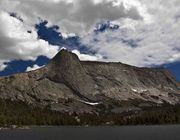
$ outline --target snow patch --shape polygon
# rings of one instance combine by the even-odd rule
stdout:
[[[95,102],[89,102],[81,100],[77,100],[79,101],[86,104],[94,106],[99,105],[101,103]]]
[[[97,102],[94,103],[90,102],[88,102],[84,101],[86,102],[83,103],[94,106],[101,104]]]
[[[138,89],[132,88],[131,90],[134,92],[138,93],[142,93],[148,91],[147,89]]]

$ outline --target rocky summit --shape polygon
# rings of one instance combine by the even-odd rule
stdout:
[[[66,50],[61,50],[49,63],[48,65],[40,69],[33,71],[0,78],[0,98],[4,100],[16,101],[20,101],[30,105],[38,106],[43,108],[48,106],[50,109],[60,112],[72,112],[81,113],[85,112],[88,113],[97,112],[97,106],[102,105],[106,108],[107,107],[112,112],[122,112],[126,110],[138,110],[145,106],[163,106],[164,104],[175,105],[180,103],[180,85],[172,74],[167,69],[151,68],[140,68],[120,63],[90,62],[92,61],[80,61],[78,56]]]

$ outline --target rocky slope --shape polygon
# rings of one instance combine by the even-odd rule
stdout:
[[[168,71],[164,69],[159,69],[139,68],[119,63],[90,62],[86,61],[80,61],[76,55],[65,50],[61,50],[50,62],[47,66],[35,71],[0,78],[0,98],[15,101],[22,101],[28,104],[43,107],[48,106],[53,110],[69,112],[80,112],[78,113],[87,112],[89,113],[96,112],[96,106],[100,105],[111,106],[111,111],[120,111],[131,109],[137,110],[144,106],[150,106],[155,105],[159,106],[165,103],[173,105],[180,103],[180,84],[175,79],[173,75]]]

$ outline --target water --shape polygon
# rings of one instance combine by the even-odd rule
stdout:
[[[112,127],[86,127],[88,128],[82,127],[59,127],[39,128],[33,128],[24,130],[20,129],[8,130],[0,130],[0,140],[180,140],[180,125],[174,125],[168,126],[164,125],[166,126],[132,126]]]

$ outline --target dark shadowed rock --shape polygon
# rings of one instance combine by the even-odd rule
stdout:
[[[52,81],[56,82],[63,83],[68,87],[78,96],[88,101],[88,100],[92,100],[95,99],[95,96],[91,96],[97,94],[96,85],[92,79],[87,73],[83,66],[82,66],[78,57],[74,54],[66,50],[62,50],[55,56],[47,67],[48,67],[47,77],[51,79]]]
[[[79,112],[90,112],[95,111],[93,106],[94,106],[100,103],[103,104],[112,104],[112,106],[114,102],[117,102],[137,100],[141,101],[139,105],[146,104],[146,106],[150,102],[157,104],[167,103],[170,104],[176,104],[180,103],[180,98],[179,83],[175,79],[173,75],[168,71],[164,69],[159,69],[139,68],[120,63],[88,62],[90,61],[80,61],[78,57],[74,54],[66,50],[61,50],[50,62],[47,66],[35,71],[0,78],[0,98],[7,99],[15,100],[19,100],[27,103],[36,105],[41,106],[50,106],[54,110],[62,111]]]

